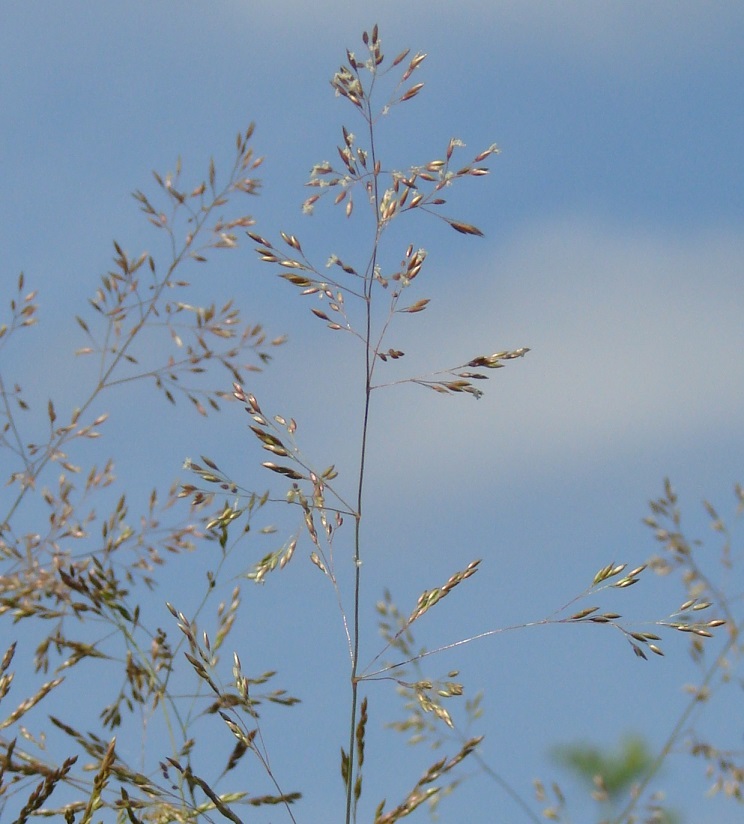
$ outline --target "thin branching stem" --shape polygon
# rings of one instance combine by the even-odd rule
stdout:
[[[713,679],[721,670],[725,669],[725,658],[738,643],[738,636],[736,632],[732,632],[725,646],[709,667],[700,685],[677,720],[662,748],[625,806],[615,818],[613,824],[620,824],[629,820],[633,811],[637,806],[645,791],[666,761],[682,731],[693,713],[700,705],[700,695],[710,684]]]
[[[147,309],[130,331],[122,345],[115,353],[108,367],[104,367],[105,345],[102,351],[101,371],[98,382],[78,409],[77,419],[80,419],[107,386],[111,376],[125,358],[129,349],[145,325],[149,317],[155,313],[162,294],[170,286],[173,274],[192,250],[190,243],[185,242],[179,251],[175,245],[175,236],[171,231],[171,240],[173,247],[173,258],[164,277],[151,298]],[[35,480],[59,451],[62,445],[71,435],[67,429],[50,442],[43,455],[33,467],[28,465],[30,480]],[[201,231],[211,215],[218,201],[222,201],[230,190],[235,172],[234,170],[230,180],[213,204],[195,219],[195,226],[192,234],[193,238]],[[34,484],[25,482],[5,516],[4,523],[10,523],[14,513]],[[115,326],[114,321],[110,319],[107,336]]]

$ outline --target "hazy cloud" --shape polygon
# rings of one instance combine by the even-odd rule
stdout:
[[[527,226],[493,257],[439,293],[421,341],[411,347],[425,350],[426,358],[411,357],[410,362],[449,365],[498,349],[531,346],[528,356],[490,374],[484,399],[420,397],[426,390],[415,387],[390,390],[399,395],[386,398],[386,427],[397,433],[387,441],[391,450],[417,464],[432,449],[418,449],[422,441],[436,444],[437,460],[478,464],[509,461],[518,472],[527,455],[565,464],[587,459],[598,450],[618,454],[651,443],[681,444],[719,432],[738,429],[744,413],[744,386],[741,380],[741,354],[744,350],[744,326],[741,321],[744,288],[739,275],[744,254],[744,234],[724,231],[685,238],[652,236],[640,229],[601,225],[577,216],[546,225]]]

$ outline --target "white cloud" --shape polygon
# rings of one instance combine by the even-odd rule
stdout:
[[[552,224],[529,226],[475,271],[452,282],[437,298],[420,341],[412,331],[411,360],[422,366],[413,349],[426,351],[425,363],[450,364],[499,349],[531,346],[528,356],[490,374],[485,397],[477,403],[467,397],[441,399],[416,387],[390,390],[384,414],[390,454],[419,465],[426,456],[451,467],[465,462],[474,467],[507,462],[517,471],[528,461],[539,458],[545,465],[590,460],[593,454],[618,455],[650,444],[682,447],[728,430],[737,432],[744,417],[744,381],[742,377],[744,282],[741,278],[744,234],[724,231],[684,238],[654,237],[639,229],[595,224],[591,219],[575,217]]]

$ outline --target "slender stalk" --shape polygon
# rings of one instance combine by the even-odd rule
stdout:
[[[375,237],[369,265],[364,284],[365,316],[365,388],[357,495],[354,544],[354,571],[353,642],[351,669],[351,704],[349,734],[349,765],[346,790],[346,824],[351,824],[356,757],[355,746],[358,701],[359,625],[361,590],[361,525],[368,435],[373,372],[377,348],[372,349],[372,292],[377,261],[377,254],[382,228],[380,219],[378,177],[373,118],[371,107],[371,94],[374,83],[374,77],[369,92],[365,97],[365,118],[368,125],[370,145],[370,156],[374,172],[372,178],[373,191],[372,204],[375,211]]]

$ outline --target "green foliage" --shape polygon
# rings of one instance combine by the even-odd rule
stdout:
[[[615,811],[608,816],[614,819],[618,806],[627,794],[631,793],[635,784],[643,779],[653,767],[654,759],[644,738],[638,735],[627,735],[615,749],[602,749],[588,744],[580,743],[556,746],[552,752],[553,759],[561,766],[570,771],[584,783],[591,792],[592,798],[606,809],[602,820],[608,820],[606,810]],[[653,813],[658,824],[675,824],[680,820],[677,815],[660,804],[654,804]]]
[[[615,799],[650,768],[653,760],[645,740],[639,736],[627,736],[615,750],[606,751],[587,744],[574,744],[557,746],[553,751],[553,756],[558,763],[572,771],[590,785],[595,783],[595,777],[600,776],[601,784],[609,799]]]

